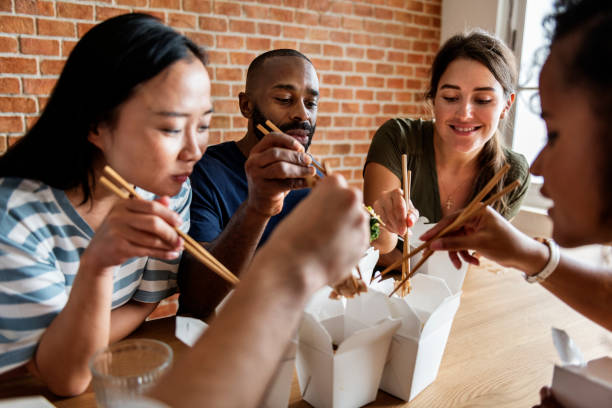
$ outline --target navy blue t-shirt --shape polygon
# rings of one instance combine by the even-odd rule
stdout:
[[[192,187],[191,220],[190,235],[199,242],[210,242],[217,238],[242,203],[246,201],[248,194],[248,187],[246,173],[244,167],[246,159],[234,141],[208,147],[204,155],[196,165],[190,179]],[[262,245],[279,222],[309,193],[310,189],[292,190],[285,198],[282,211],[270,219],[265,229],[259,244]]]

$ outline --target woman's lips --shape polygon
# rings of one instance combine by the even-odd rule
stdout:
[[[478,125],[449,125],[450,128],[456,133],[460,135],[468,135],[474,132],[479,130],[482,126]]]
[[[189,175],[190,174],[185,174],[183,175],[176,175],[172,176],[172,179],[182,184],[183,183],[188,179]]]

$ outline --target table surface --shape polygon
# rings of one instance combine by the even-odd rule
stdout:
[[[367,405],[373,407],[499,407],[530,407],[539,402],[538,392],[541,387],[551,383],[553,367],[558,360],[551,338],[551,325],[566,330],[583,352],[586,359],[612,354],[612,334],[578,314],[540,286],[527,284],[516,271],[502,271],[485,261],[484,265],[470,269],[465,279],[461,304],[454,321],[437,379],[408,404],[379,390],[377,401]],[[0,386],[0,398],[28,395],[43,395],[58,407],[96,407],[92,389],[77,397],[62,399],[51,394],[36,380],[28,375],[4,382]],[[174,317],[147,322],[129,338],[148,337],[163,340],[173,348],[177,358],[188,348],[174,337]],[[311,406],[301,399],[297,381],[294,376],[289,406],[293,408]]]

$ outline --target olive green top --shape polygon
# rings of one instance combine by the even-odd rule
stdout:
[[[375,162],[385,167],[398,177],[401,184],[402,176],[402,154],[407,154],[408,162],[408,170],[412,170],[411,181],[411,200],[414,206],[418,209],[421,216],[427,217],[430,222],[438,222],[442,217],[442,211],[439,193],[433,141],[434,129],[433,122],[420,119],[416,120],[401,118],[396,118],[388,121],[379,128],[374,136],[368,152],[365,166],[370,162]],[[508,207],[500,212],[505,218],[510,219],[518,213],[520,206],[529,186],[529,166],[524,156],[503,147],[507,162],[511,165],[505,184],[507,185],[517,179],[521,181],[521,186],[511,192],[508,198]],[[469,201],[484,187],[488,180],[478,180],[473,186]]]

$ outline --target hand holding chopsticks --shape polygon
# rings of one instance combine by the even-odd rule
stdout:
[[[381,276],[393,269],[401,265],[404,260],[410,258],[420,252],[425,250],[420,261],[412,269],[409,275],[403,279],[396,288],[390,295],[392,295],[410,279],[418,269],[434,252],[428,248],[432,241],[459,229],[469,220],[484,208],[510,192],[519,186],[520,182],[516,180],[508,185],[485,201],[481,203],[482,200],[509,169],[510,167],[507,163],[487,184],[461,212],[454,221],[440,231],[434,236],[406,255],[399,261],[392,264],[381,272]]]
[[[197,259],[231,284],[236,285],[240,280],[228,270],[224,266],[196,241],[177,227],[173,227],[184,240],[184,248],[189,252]],[[125,181],[118,173],[108,166],[105,166],[104,170],[105,176],[100,176],[100,182],[111,191],[121,198],[126,199],[132,198],[143,199],[130,184]]]

